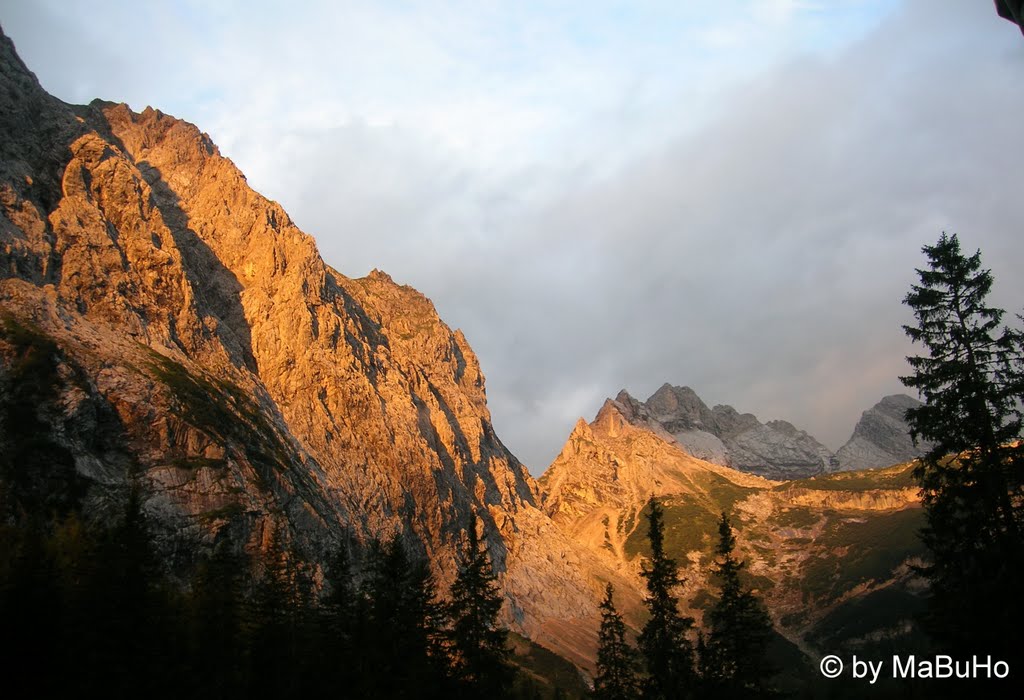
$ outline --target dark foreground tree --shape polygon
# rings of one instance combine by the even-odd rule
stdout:
[[[723,511],[719,524],[719,540],[716,550],[715,576],[719,586],[719,598],[708,613],[708,634],[701,650],[700,664],[706,691],[712,697],[747,698],[770,696],[769,683],[774,671],[766,658],[773,627],[764,603],[751,590],[742,585],[740,574],[746,563],[734,558],[735,540],[728,516]]]
[[[594,679],[594,688],[593,697],[597,700],[629,700],[639,696],[639,683],[637,673],[638,661],[636,651],[630,646],[625,637],[625,625],[621,616],[615,608],[613,599],[614,589],[612,583],[607,583],[606,595],[600,607],[602,619],[599,635],[599,645],[597,657],[597,673]]]
[[[237,691],[242,682],[242,670],[247,662],[242,652],[246,648],[244,633],[244,587],[251,563],[244,552],[233,550],[228,542],[221,542],[207,558],[201,560],[197,565],[188,602],[190,629],[190,651],[194,659],[191,670],[195,674],[196,686],[192,691],[197,697],[224,698]]]
[[[510,686],[513,674],[509,661],[510,651],[507,645],[507,631],[499,627],[497,620],[502,604],[491,560],[486,545],[479,540],[474,523],[467,528],[467,543],[459,558],[457,576],[451,588],[449,610],[452,625],[451,644],[455,679],[467,697],[501,697]]]
[[[448,666],[439,643],[444,630],[440,604],[436,598],[436,586],[426,560],[412,560],[402,538],[395,537],[388,542],[371,547],[364,585],[364,594],[366,603],[364,628],[361,635],[361,648],[355,650],[372,671],[372,685],[366,689],[366,696],[405,698],[441,697],[445,693]]]
[[[652,700],[680,699],[693,696],[696,685],[693,646],[688,637],[694,622],[692,618],[682,616],[678,609],[678,600],[673,592],[682,583],[675,560],[667,555],[664,548],[664,531],[663,510],[653,496],[648,502],[648,536],[651,549],[650,565],[641,573],[646,580],[648,594],[645,600],[650,616],[638,639],[640,649],[647,666],[647,676],[643,685],[643,697]]]
[[[900,380],[921,393],[925,404],[906,413],[915,440],[927,440],[934,445],[914,472],[922,487],[927,523],[921,537],[931,552],[931,564],[923,570],[930,581],[929,630],[944,650],[967,654],[1020,653],[1024,618],[1019,586],[1024,574],[1024,544],[1021,540],[1024,456],[1020,442],[1023,351],[1021,333],[1002,326],[1003,310],[989,306],[987,300],[993,281],[990,271],[981,268],[980,251],[968,256],[962,255],[958,238],[943,233],[936,245],[923,247],[929,267],[917,271],[920,281],[903,300],[914,312],[916,325],[903,327],[913,342],[923,345],[928,354],[907,358],[914,372]]]

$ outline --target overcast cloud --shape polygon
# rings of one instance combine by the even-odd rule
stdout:
[[[1016,27],[997,17],[990,2],[912,0],[514,3],[510,2],[306,3],[287,11],[257,3],[18,2],[0,0],[0,23],[46,88],[66,101],[124,100],[137,110],[148,104],[199,124],[265,195],[281,202],[335,268],[353,277],[378,267],[430,296],[449,325],[462,328],[481,359],[496,430],[536,475],[555,457],[578,415],[589,417],[622,387],[644,399],[664,382],[691,385],[707,401],[793,422],[836,449],[847,439],[860,413],[888,393],[898,392],[909,347],[899,327],[910,318],[900,303],[923,260],[919,249],[945,231],[958,232],[966,248],[980,247],[996,278],[995,303],[1017,313],[1024,307],[1024,211],[1020,189],[1023,180],[1024,40]]]

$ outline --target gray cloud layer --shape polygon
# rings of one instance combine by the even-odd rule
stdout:
[[[301,226],[316,237],[327,261],[348,275],[379,267],[430,295],[449,324],[462,328],[481,358],[498,434],[538,474],[555,455],[578,415],[593,416],[603,398],[625,388],[643,399],[665,381],[693,386],[708,403],[729,403],[764,419],[786,418],[836,448],[848,437],[860,413],[884,395],[898,391],[909,347],[899,327],[910,318],[900,303],[923,260],[919,249],[944,231],[959,232],[966,248],[980,247],[996,278],[996,303],[1016,312],[1024,306],[1021,117],[1024,112],[1024,41],[984,3],[913,1],[836,55],[791,60],[720,98],[714,119],[694,131],[684,101],[668,104],[654,120],[624,109],[581,138],[569,157],[533,161],[504,171],[469,166],[415,129],[353,122],[330,128],[292,128],[272,134],[257,124],[235,127],[228,150],[264,192],[282,202]],[[652,143],[637,136],[647,124],[672,124],[689,125]],[[56,69],[69,57],[50,52]],[[143,79],[120,67],[126,82]]]

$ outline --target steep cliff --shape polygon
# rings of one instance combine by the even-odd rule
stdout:
[[[349,279],[323,263],[313,239],[298,229],[280,206],[251,190],[242,174],[198,128],[148,107],[138,114],[125,105],[96,101],[87,106],[69,106],[46,94],[0,34],[0,403],[0,438],[9,457],[4,474],[40,473],[28,486],[42,494],[57,480],[76,483],[93,514],[122,502],[129,483],[142,485],[146,511],[154,517],[164,552],[176,566],[188,566],[188,552],[224,539],[258,553],[276,531],[315,568],[344,531],[363,537],[403,533],[434,561],[442,584],[451,580],[453,555],[466,527],[481,527],[502,580],[508,624],[584,664],[592,653],[602,581],[616,577],[538,511],[536,483],[493,432],[480,365],[462,333],[443,324],[428,298],[376,271],[363,279]],[[15,428],[28,422],[59,459],[49,466]]]
[[[905,417],[906,410],[922,405],[919,401],[905,395],[893,395],[885,397],[873,407],[862,414],[849,440],[836,452],[839,470],[854,470],[891,465],[920,457],[930,448],[926,443],[915,445],[910,435],[910,429]]]

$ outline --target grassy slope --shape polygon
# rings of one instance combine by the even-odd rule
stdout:
[[[917,635],[909,621],[922,602],[919,596],[905,586],[905,563],[925,554],[916,533],[924,522],[922,509],[914,506],[898,509],[835,508],[815,504],[843,492],[854,495],[899,492],[914,486],[911,463],[880,469],[838,473],[778,484],[768,489],[743,488],[714,473],[707,475],[700,491],[658,498],[664,509],[667,551],[685,566],[688,552],[699,551],[702,569],[707,567],[717,538],[717,521],[720,511],[730,512],[739,538],[744,543],[743,554],[760,575],[748,574],[748,584],[757,588],[779,607],[781,625],[823,651],[862,643],[867,637],[892,634]],[[736,509],[737,504],[752,494],[768,492],[772,503],[771,513],[751,516],[748,509]],[[629,558],[649,554],[645,527],[638,527],[627,540],[625,550]],[[699,609],[710,605],[710,596],[700,591],[690,602]]]

